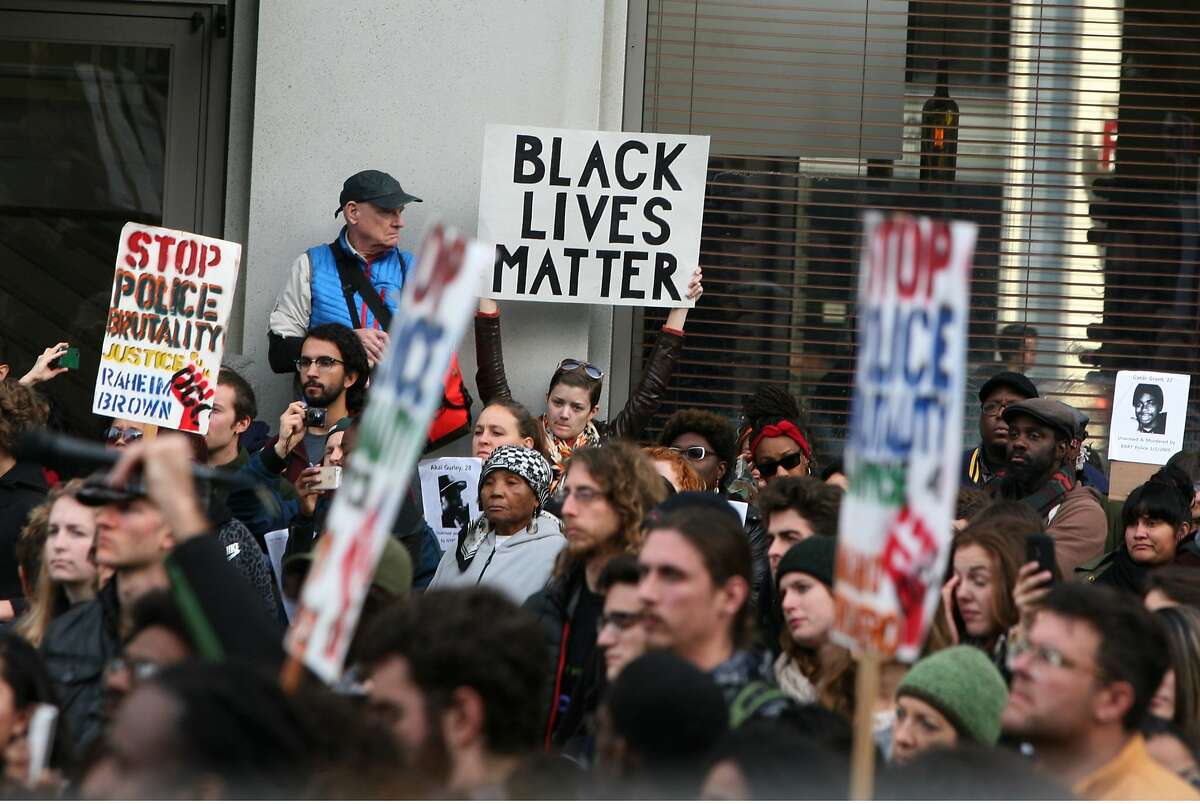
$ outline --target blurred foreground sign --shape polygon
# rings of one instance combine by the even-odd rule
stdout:
[[[371,379],[369,404],[363,417],[356,446],[327,519],[326,527],[285,642],[287,651],[328,683],[337,680],[376,566],[427,439],[429,423],[442,400],[443,377],[472,312],[479,287],[479,277],[492,260],[491,249],[434,224],[423,241],[416,266],[405,287],[390,330],[390,347]]]
[[[858,296],[858,354],[850,433],[844,456],[850,486],[841,508],[836,569],[834,639],[843,645],[909,661],[917,659],[937,603],[952,536],[951,527],[958,488],[965,375],[964,358],[968,310],[968,278],[976,237],[975,224],[901,217],[885,220],[875,211],[865,216]]]

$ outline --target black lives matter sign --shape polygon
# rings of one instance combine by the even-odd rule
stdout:
[[[483,280],[484,295],[492,298],[665,307],[687,307],[686,284],[698,263],[709,137],[606,132],[491,125],[486,128],[480,198],[479,239],[495,244],[495,261]]]

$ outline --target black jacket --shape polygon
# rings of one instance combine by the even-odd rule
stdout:
[[[621,439],[637,440],[660,407],[672,374],[681,354],[684,337],[682,333],[665,327],[660,332],[642,375],[624,408],[607,422],[594,421],[603,443]],[[512,400],[512,394],[506,376],[502,347],[499,316],[479,313],[475,318],[475,333],[477,364],[476,383],[483,406],[499,401]]]
[[[584,572],[581,568],[564,578],[552,577],[542,591],[534,594],[524,603],[524,608],[534,614],[542,630],[550,662],[550,686],[544,698],[548,715],[545,736],[547,748],[551,745],[551,739],[560,718],[560,710],[564,696],[569,697],[572,690],[564,689],[564,685],[573,686],[570,679],[583,677],[585,667],[567,667],[564,654],[571,636],[574,615],[586,583]]]
[[[182,616],[197,656],[216,661],[237,657],[276,670],[283,661],[282,626],[269,615],[258,593],[226,556],[225,548],[214,534],[189,539],[175,548],[164,561],[170,584],[170,590]],[[117,589],[118,579],[114,577],[102,588],[95,599],[77,605],[50,622],[41,649],[76,745],[82,748],[99,734],[104,722],[103,674],[106,663],[120,652],[123,635],[119,633],[121,614]]]
[[[30,511],[44,500],[48,489],[42,470],[37,464],[21,461],[0,478],[0,600],[10,600],[23,597],[14,550],[22,529],[25,525]]]
[[[120,653],[120,640],[118,635],[119,609],[115,578],[100,590],[96,598],[73,606],[50,622],[42,642],[41,649],[70,737],[78,748],[84,748],[101,733],[105,722],[104,673],[107,662]]]

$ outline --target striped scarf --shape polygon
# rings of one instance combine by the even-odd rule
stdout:
[[[601,446],[600,434],[593,422],[589,422],[581,433],[573,441],[569,442],[559,438],[552,433],[544,416],[542,425],[546,440],[548,456],[552,471],[551,491],[556,490],[560,482],[567,462],[575,450],[586,447]]]

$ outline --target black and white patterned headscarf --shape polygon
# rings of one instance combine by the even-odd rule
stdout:
[[[485,479],[493,472],[503,469],[521,477],[529,485],[538,501],[538,506],[533,513],[535,523],[541,508],[549,497],[551,474],[550,466],[544,457],[537,451],[521,445],[504,445],[496,448],[483,465],[480,475],[480,496]],[[490,529],[485,514],[480,517],[463,530],[459,537],[456,559],[460,570],[465,572]],[[484,507],[480,498],[480,508]]]

